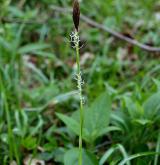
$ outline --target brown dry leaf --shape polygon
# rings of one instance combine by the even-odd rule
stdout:
[[[93,54],[89,52],[85,52],[81,57],[81,62],[80,60],[81,65],[84,65],[88,60],[92,60],[94,57],[94,55]]]
[[[31,156],[27,156],[24,160],[24,162],[23,160],[24,165],[30,165],[28,164],[33,165],[45,165],[45,162],[42,160],[40,160],[35,158],[31,159],[33,158]]]
[[[126,59],[127,55],[127,53],[128,53],[126,48],[119,48],[117,53],[117,57],[118,61],[124,61]]]
[[[10,165],[17,165],[16,161],[12,160],[14,161],[10,162]]]

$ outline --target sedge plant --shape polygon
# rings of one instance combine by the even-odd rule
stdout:
[[[82,79],[80,63],[80,55],[79,51],[80,47],[79,45],[80,41],[79,36],[79,24],[80,14],[80,10],[78,0],[75,0],[73,6],[73,20],[75,28],[75,29],[71,34],[71,41],[74,45],[73,47],[75,48],[76,52],[76,59],[77,71],[76,76],[78,92],[79,96],[80,104],[80,122],[79,139],[79,153],[78,164],[81,165],[82,165],[82,160],[83,162],[82,155],[82,141],[83,125],[84,116],[83,111],[83,99],[82,90],[82,86],[84,83]]]

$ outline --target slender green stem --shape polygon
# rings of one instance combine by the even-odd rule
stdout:
[[[1,95],[3,102],[3,106],[5,110],[6,114],[7,125],[8,131],[8,135],[9,151],[9,155],[10,161],[12,161],[14,156],[15,156],[16,160],[18,165],[20,165],[20,162],[18,154],[17,147],[15,141],[14,136],[12,131],[11,120],[9,109],[9,107],[6,95],[6,91],[2,81],[2,77],[0,74],[0,85]]]
[[[75,32],[76,39],[77,37],[78,39],[76,40],[77,42],[75,43],[76,49],[76,56],[77,72],[77,86],[79,91],[80,105],[80,125],[79,140],[79,157],[78,164],[81,165],[82,165],[83,160],[82,155],[82,144],[83,128],[83,122],[84,118],[83,113],[83,103],[82,88],[82,81],[81,74],[80,61],[79,46],[79,38],[78,33],[79,32]]]
[[[5,109],[6,115],[7,124],[8,128],[7,126],[8,130],[8,137],[9,149],[9,153],[10,161],[14,160],[13,159],[13,152],[12,154],[13,148],[11,140],[12,138],[11,133],[12,135],[11,127],[10,118],[8,109],[8,105],[6,101],[5,90],[3,85],[1,73],[0,74],[0,83],[1,97],[3,101],[3,108]]]

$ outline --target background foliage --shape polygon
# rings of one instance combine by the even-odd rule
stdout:
[[[69,35],[73,29],[73,26],[71,14],[62,14],[52,9],[53,6],[72,7],[72,2],[68,0],[43,0],[39,1],[27,0],[0,0],[0,7],[0,107],[0,160],[1,164],[9,164],[14,160],[19,164],[24,164],[32,158],[37,160],[43,160],[47,164],[64,164],[66,165],[77,164],[78,128],[79,130],[78,105],[78,98],[76,92],[76,84],[74,80],[75,69],[75,54],[69,42]],[[107,164],[126,164],[146,165],[151,164],[158,165],[158,154],[154,153],[160,151],[160,138],[159,134],[160,124],[160,76],[159,53],[149,53],[115,38],[107,33],[92,27],[81,21],[80,26],[80,34],[83,46],[81,50],[81,64],[83,69],[85,106],[84,143],[84,163],[88,165]],[[132,37],[143,43],[155,46],[160,45],[160,32],[159,28],[160,24],[160,2],[153,0],[143,0],[139,1],[117,0],[112,1],[106,0],[101,1],[97,0],[80,1],[81,12],[85,15],[106,26],[125,35]]]

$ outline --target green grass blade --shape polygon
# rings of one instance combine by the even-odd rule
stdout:
[[[128,155],[125,149],[121,144],[117,144],[117,145],[111,148],[107,151],[106,152],[100,160],[99,165],[104,165],[107,160],[112,154],[113,153],[118,150],[122,153],[123,156],[126,160],[128,157]],[[127,165],[131,165],[130,161],[129,160],[127,161],[126,162]]]
[[[157,142],[156,151],[156,152],[160,152],[160,134],[159,134]],[[157,154],[156,153],[154,160],[154,165],[158,165],[158,159],[159,155]]]
[[[119,163],[118,165],[124,165],[128,162],[126,161],[132,160],[136,158],[147,156],[153,155],[157,155],[158,154],[159,156],[160,153],[154,152],[142,152],[144,153],[140,153],[132,155],[127,158],[126,158]]]
[[[100,160],[99,165],[104,165],[104,164],[109,157],[111,156],[114,151],[116,151],[117,147],[116,148],[115,146],[111,148],[105,152],[105,153]]]

